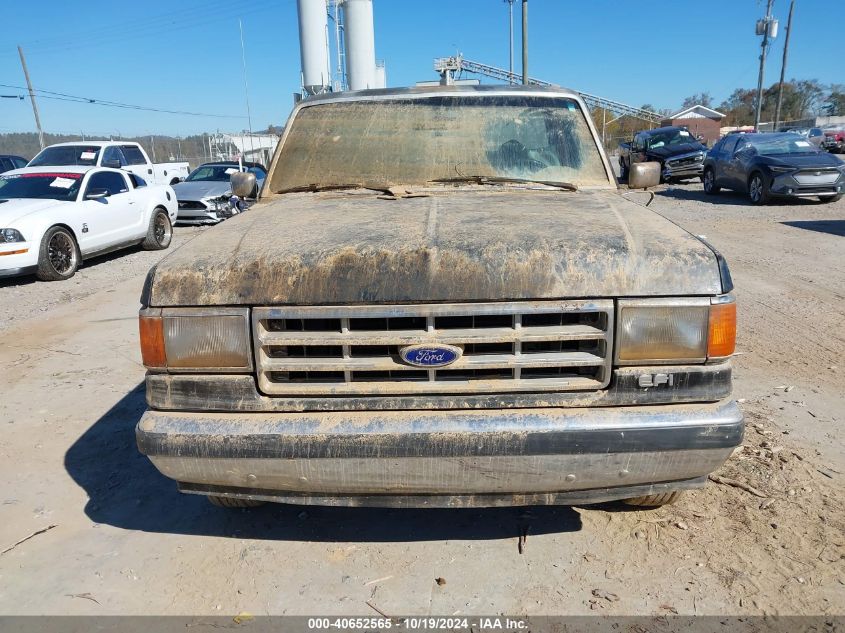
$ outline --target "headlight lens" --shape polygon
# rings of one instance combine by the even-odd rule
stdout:
[[[664,299],[629,301],[620,301],[617,346],[617,359],[620,365],[628,365],[650,363],[703,362],[710,358],[720,358],[729,356],[733,353],[735,344],[736,312],[733,296],[717,297],[718,303],[711,304],[710,299]]]
[[[17,242],[24,242],[25,240],[22,234],[18,230],[10,228],[0,229],[0,242],[10,243]]]
[[[246,372],[251,369],[249,346],[248,313],[246,309],[197,310],[163,309],[165,310],[142,310],[140,321],[142,356],[148,368],[182,371],[202,370],[209,371]]]
[[[770,166],[770,170],[774,173],[784,173],[792,171],[794,171],[794,167],[784,166]]]

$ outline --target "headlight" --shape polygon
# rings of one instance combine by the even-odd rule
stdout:
[[[146,368],[172,370],[177,372],[206,371],[241,373],[249,371],[252,366],[249,345],[249,327],[248,310],[244,309],[150,309],[142,310],[139,322],[142,356]]]
[[[684,362],[699,363],[711,359],[728,357],[734,352],[736,325],[736,305],[732,296],[726,295],[711,300],[706,298],[678,299],[655,299],[619,301],[619,320],[617,330],[617,362],[622,365],[656,363],[660,364]]]
[[[795,168],[787,166],[769,166],[770,170],[774,173],[784,173],[796,170]]]
[[[9,228],[0,229],[0,242],[10,243],[15,242],[24,242],[25,240],[21,233],[17,230]]]

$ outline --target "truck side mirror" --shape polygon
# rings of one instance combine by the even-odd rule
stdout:
[[[238,172],[231,175],[230,180],[232,191],[234,195],[240,198],[250,198],[254,196],[256,192],[256,178],[254,174],[247,172]]]
[[[639,163],[632,163],[630,167],[628,179],[628,185],[629,189],[645,189],[657,186],[660,181],[661,165],[657,162],[641,162]]]
[[[121,169],[121,165],[119,160],[115,159],[103,161],[102,166],[107,168],[116,169]]]

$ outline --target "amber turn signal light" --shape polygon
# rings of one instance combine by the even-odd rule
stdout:
[[[709,317],[708,352],[708,358],[716,358],[727,357],[733,354],[735,350],[736,334],[736,302],[731,302],[711,305]]]
[[[161,316],[145,316],[141,315],[139,319],[139,323],[140,341],[143,364],[148,368],[164,368],[166,365],[166,357],[163,328],[163,322]]]

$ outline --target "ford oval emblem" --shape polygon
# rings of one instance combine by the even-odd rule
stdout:
[[[420,344],[403,347],[399,350],[400,356],[404,362],[412,366],[428,368],[435,368],[447,366],[457,361],[461,357],[462,353],[461,348],[449,345],[431,344]]]

